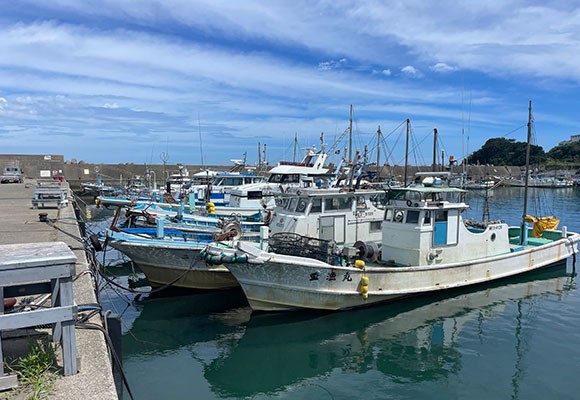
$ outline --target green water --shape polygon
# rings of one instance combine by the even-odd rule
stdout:
[[[301,312],[277,314],[252,314],[240,290],[194,293],[174,292],[136,298],[132,293],[118,293],[108,285],[100,291],[103,304],[122,316],[124,368],[136,399],[469,399],[575,399],[580,397],[580,380],[577,369],[580,365],[580,294],[569,263],[485,286],[417,298],[366,309],[332,313]],[[538,191],[540,200],[530,202],[529,213],[554,213],[571,230],[580,231],[580,189],[575,188]],[[490,203],[491,219],[500,218],[511,224],[518,224],[521,217],[521,189],[498,189]],[[117,253],[107,253],[107,260],[118,265],[110,268],[117,282],[127,285],[140,279],[139,271],[121,260]],[[472,193],[468,217],[480,218],[483,200]]]

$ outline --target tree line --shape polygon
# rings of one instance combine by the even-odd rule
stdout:
[[[479,164],[483,165],[487,164],[500,165],[525,166],[526,148],[526,143],[504,138],[491,138],[480,149],[471,154],[468,159],[469,164]],[[580,167],[580,141],[557,145],[546,153],[541,146],[531,145],[530,150],[530,164],[535,165],[556,165]]]

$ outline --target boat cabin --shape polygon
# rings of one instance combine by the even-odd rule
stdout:
[[[391,191],[382,228],[382,238],[381,257],[383,261],[399,265],[410,265],[417,266],[450,263],[497,255],[510,252],[508,233],[508,226],[503,223],[491,223],[484,228],[477,228],[465,226],[461,214],[469,207],[464,201],[465,190],[445,187],[411,187]]]
[[[233,189],[243,185],[249,185],[263,182],[265,178],[254,174],[231,172],[223,172],[215,175],[212,179],[210,184],[191,185],[189,193],[190,193],[190,201],[194,200],[198,205],[207,201],[208,199],[216,205],[229,205],[230,201],[230,193]]]
[[[267,181],[247,185],[239,186],[232,190],[230,196],[230,205],[237,207],[255,207],[256,203],[270,209],[275,206],[274,197],[282,193],[296,190],[299,188],[321,187],[328,186],[331,175],[328,170],[324,165],[327,158],[327,154],[323,152],[316,152],[312,149],[307,149],[307,153],[301,162],[290,162],[282,161],[276,166],[269,171],[269,176]]]
[[[340,245],[351,245],[358,241],[377,242],[381,241],[381,225],[384,214],[384,207],[386,203],[386,191],[372,190],[344,190],[332,188],[326,189],[305,189],[299,190],[294,193],[285,193],[276,198],[276,205],[271,215],[270,222],[270,233],[291,232],[304,236],[326,240],[331,240]]]

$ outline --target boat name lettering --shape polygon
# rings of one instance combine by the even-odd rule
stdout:
[[[336,279],[336,273],[335,271],[331,271],[331,272],[327,274],[327,276],[326,280],[329,281],[335,281]]]
[[[347,270],[344,275],[342,280],[343,282],[346,281],[350,281],[348,282],[352,281],[352,278],[349,272]]]
[[[319,280],[319,274],[320,276],[319,272],[315,272],[310,274],[310,279],[308,280],[312,281]]]
[[[489,226],[489,230],[500,230],[502,229],[502,225],[491,225],[493,226]]]

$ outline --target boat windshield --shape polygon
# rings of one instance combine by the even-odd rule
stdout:
[[[299,183],[300,181],[300,175],[298,174],[273,174],[269,177],[268,182],[273,183],[285,184],[286,183]]]

